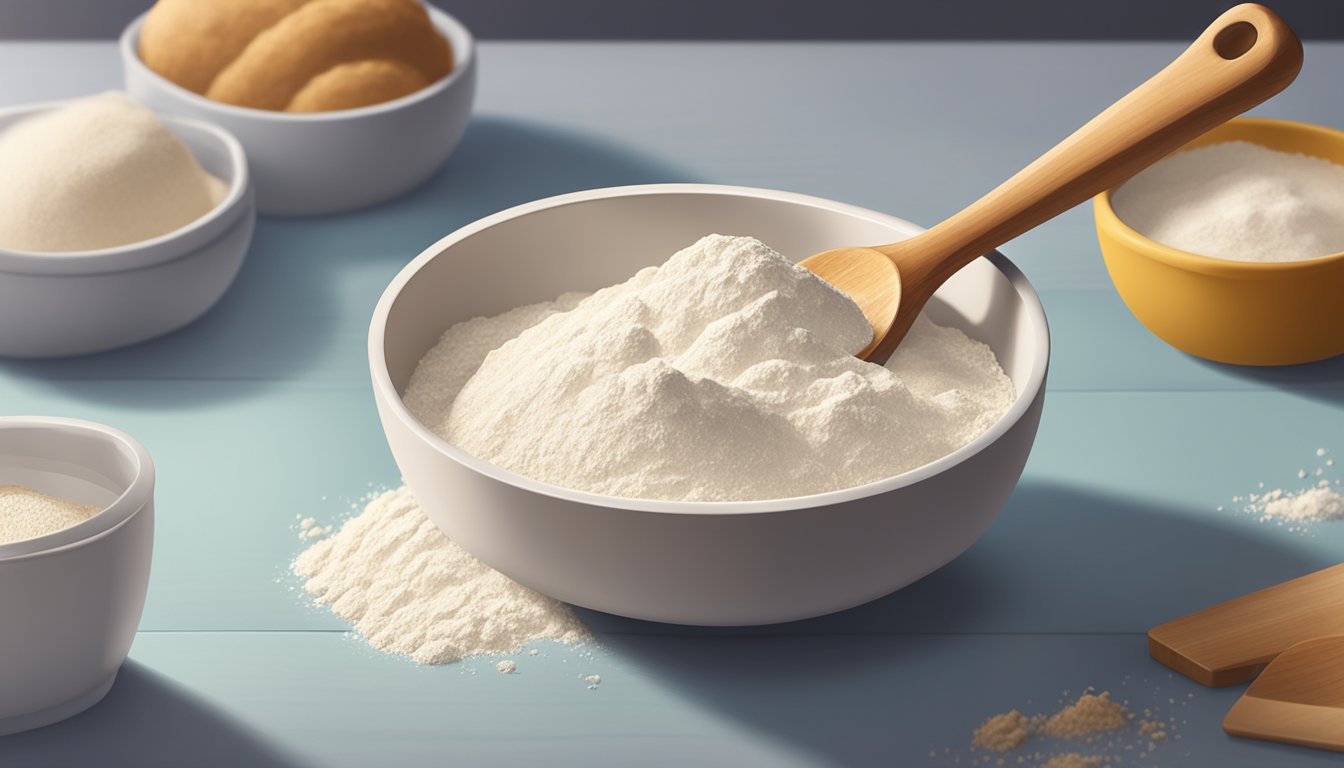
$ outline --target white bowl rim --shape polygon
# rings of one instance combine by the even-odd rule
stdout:
[[[25,416],[2,416],[0,420],[0,430],[19,428],[28,429],[51,429],[80,432],[119,443],[131,453],[135,460],[134,477],[126,489],[111,503],[88,519],[77,524],[42,536],[0,545],[0,564],[13,559],[48,554],[71,547],[83,545],[106,534],[119,527],[141,510],[151,501],[155,482],[155,469],[148,452],[140,442],[123,431],[95,422],[59,417]]]
[[[244,215],[250,184],[250,175],[245,152],[241,144],[230,132],[210,122],[155,112],[155,116],[167,125],[201,131],[223,146],[233,167],[233,177],[225,198],[205,214],[179,228],[152,238],[114,247],[80,251],[41,252],[0,247],[0,273],[56,275],[89,274],[129,271],[158,265],[189,255],[216,238],[233,225],[238,215]],[[0,119],[22,114],[34,114],[55,109],[80,99],[66,99],[17,106],[0,109]]]
[[[465,43],[462,51],[453,49],[453,69],[438,80],[410,94],[399,98],[359,108],[306,113],[293,113],[230,105],[207,98],[174,83],[148,67],[138,55],[139,32],[150,11],[146,11],[135,18],[124,30],[119,39],[119,47],[124,66],[134,68],[162,90],[200,109],[240,118],[287,123],[312,123],[354,119],[392,111],[432,97],[451,87],[473,66],[476,57],[474,36],[458,19],[431,4],[425,4],[432,23],[451,40],[452,35]]]
[[[791,203],[846,214],[877,223],[918,232],[924,229],[904,219],[861,207],[809,195],[770,189],[710,184],[651,184],[602,188],[564,194],[519,205],[478,220],[456,230],[425,249],[396,275],[377,303],[370,326],[369,351],[372,382],[378,396],[383,397],[395,418],[444,456],[480,474],[527,491],[574,503],[632,511],[669,514],[754,514],[806,509],[845,503],[911,486],[968,460],[999,439],[1025,415],[1042,392],[1048,366],[1050,338],[1046,317],[1038,295],[1023,273],[997,250],[985,256],[1009,281],[1018,294],[1034,328],[1037,352],[1025,383],[1007,412],[978,437],[947,455],[913,470],[858,486],[804,496],[744,501],[676,501],[628,498],[585,492],[533,479],[479,459],[435,434],[412,415],[391,381],[383,351],[387,318],[402,290],[425,265],[459,241],[498,224],[538,211],[607,198],[677,194],[722,195]]]

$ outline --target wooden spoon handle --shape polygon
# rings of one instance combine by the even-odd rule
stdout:
[[[926,285],[930,294],[946,279],[974,259],[1106,189],[1115,186],[1202,133],[1264,101],[1287,86],[1300,70],[1303,54],[1298,38],[1276,14],[1259,4],[1246,3],[1226,11],[1176,60],[1023,170],[972,205],[911,241],[878,248],[898,262],[904,285]]]

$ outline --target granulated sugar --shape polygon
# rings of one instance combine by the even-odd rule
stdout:
[[[1292,522],[1324,522],[1344,519],[1344,497],[1328,480],[1321,480],[1315,486],[1296,492],[1286,492],[1281,489],[1275,489],[1259,496],[1256,502],[1265,520],[1282,520]]]
[[[17,485],[0,485],[0,545],[36,538],[65,529],[88,519],[100,511],[100,507],[93,505],[83,505]]]
[[[576,644],[591,636],[566,605],[521,586],[477,560],[443,534],[419,507],[405,487],[376,496],[359,515],[345,522],[335,534],[310,546],[293,561],[293,571],[306,580],[304,588],[337,614],[352,622],[356,630],[377,649],[404,654],[424,664],[444,664],[475,655],[513,653],[531,641],[547,639]]]
[[[1344,167],[1316,157],[1280,152],[1247,142],[1235,141],[1184,151],[1160,161],[1121,186],[1112,197],[1113,208],[1123,222],[1153,240],[1184,251],[1230,260],[1276,262],[1310,259],[1344,251]]]
[[[920,467],[967,444],[1003,415],[1015,398],[1015,389],[986,345],[920,318],[886,369],[852,357],[871,339],[871,329],[857,306],[837,290],[752,238],[711,235],[674,255],[663,267],[644,269],[626,282],[586,297],[578,294],[453,326],[419,364],[404,395],[407,406],[421,422],[473,455],[532,478],[575,489],[625,497],[707,501],[763,499],[805,495],[862,484]]]
[[[1253,515],[1262,522],[1275,524],[1296,533],[1307,533],[1312,523],[1326,523],[1344,520],[1344,496],[1341,492],[1339,479],[1326,476],[1336,462],[1327,457],[1328,451],[1322,447],[1314,453],[1321,460],[1315,470],[1301,469],[1296,473],[1299,479],[1314,477],[1321,478],[1309,486],[1297,489],[1271,488],[1233,497],[1233,501],[1242,504],[1243,512]],[[1259,483],[1259,488],[1264,489],[1264,483]]]

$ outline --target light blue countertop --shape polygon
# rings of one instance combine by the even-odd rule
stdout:
[[[1236,369],[1195,360],[1164,346],[1129,316],[1107,279],[1085,205],[1002,248],[1041,290],[1054,338],[1049,394],[1039,437],[1021,484],[990,532],[961,559],[901,592],[832,617],[767,628],[707,630],[654,624],[583,612],[600,642],[581,651],[546,644],[513,675],[496,674],[489,659],[430,669],[369,650],[334,616],[304,601],[286,565],[301,548],[295,520],[339,521],[369,490],[398,484],[369,393],[364,337],[375,300],[398,269],[426,246],[466,222],[517,203],[575,189],[631,183],[701,181],[781,188],[845,200],[930,225],[989,189],[1176,55],[1177,44],[976,44],[482,43],[479,110],[458,152],[428,186],[385,206],[336,218],[262,219],[238,282],[213,312],[182,332],[123,351],[59,362],[0,362],[0,413],[89,417],[140,437],[158,464],[156,549],[149,599],[132,656],[105,702],[61,725],[0,740],[0,766],[621,765],[902,766],[971,765],[970,731],[988,716],[1014,708],[1042,714],[1091,685],[1176,720],[1178,738],[1125,765],[1265,768],[1339,764],[1339,755],[1227,738],[1218,724],[1242,689],[1206,690],[1148,659],[1143,632],[1171,617],[1344,560],[1344,523],[1295,533],[1240,514],[1231,497],[1267,487],[1301,488],[1296,471],[1319,467],[1318,446],[1344,456],[1344,359],[1279,370]],[[69,97],[118,86],[120,69],[112,43],[0,43],[0,82],[0,106]],[[1344,127],[1344,44],[1310,44],[1302,77],[1257,113]],[[600,673],[596,691],[578,678]]]

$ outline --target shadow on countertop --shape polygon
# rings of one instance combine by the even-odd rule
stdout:
[[[934,663],[957,668],[958,654],[977,653],[974,636],[1004,635],[1004,649],[1030,646],[1030,636],[1082,634],[1117,635],[1131,665],[1153,664],[1153,673],[1166,679],[1168,670],[1148,660],[1143,634],[1149,627],[1203,607],[1330,565],[1253,520],[1209,518],[1207,511],[1180,508],[1154,499],[1097,493],[1078,486],[1052,482],[1024,482],[987,536],[961,558],[909,587],[862,606],[830,616],[768,627],[704,628],[661,625],[586,611],[581,613],[606,647],[691,701],[829,765],[905,764],[896,755],[924,755],[925,735],[901,730],[902,715],[919,706],[904,693],[903,681]],[[1008,655],[994,662],[1003,666],[1040,664],[1040,659]],[[950,694],[953,709],[974,701],[973,687]],[[967,713],[966,733],[988,713]],[[948,685],[966,686],[970,680],[949,680]]]
[[[1344,408],[1344,354],[1312,363],[1283,366],[1247,366],[1218,363],[1191,356],[1191,359],[1209,369],[1261,385],[1279,388],[1291,394]]]
[[[123,664],[113,688],[101,702],[78,716],[46,727],[0,738],[0,765],[33,768],[44,766],[105,766],[109,768],[180,768],[184,755],[190,755],[189,765],[203,768],[302,768],[306,763],[284,753],[245,726],[177,684],[130,659]]]
[[[465,224],[505,208],[547,196],[594,187],[686,181],[688,174],[660,161],[593,136],[530,122],[486,115],[475,118],[449,163],[423,186],[394,201],[360,211],[323,217],[259,218],[250,251],[232,288],[207,315],[178,332],[120,350],[66,359],[0,361],[0,374],[37,386],[49,386],[74,399],[132,408],[159,409],[247,397],[289,381],[302,379],[362,381],[367,378],[366,336],[368,320],[382,291],[398,270],[432,243]],[[213,380],[220,386],[102,386],[105,381]]]

